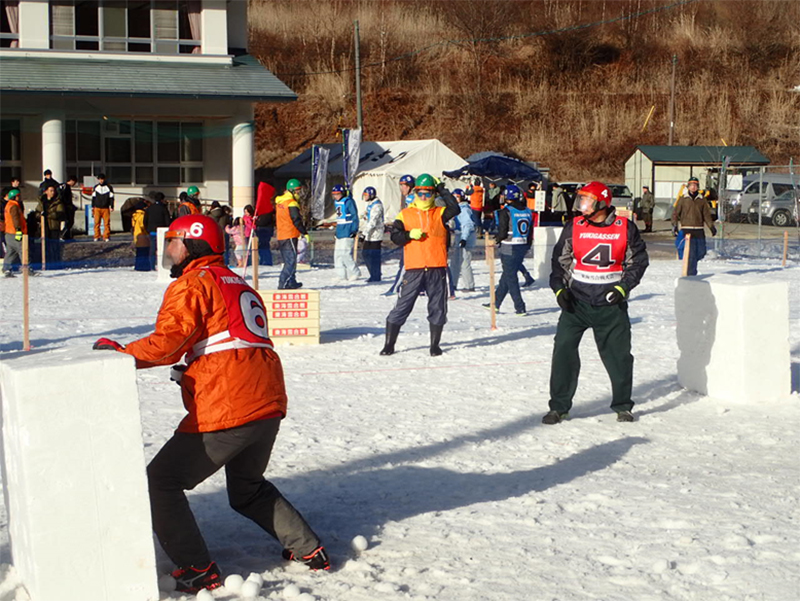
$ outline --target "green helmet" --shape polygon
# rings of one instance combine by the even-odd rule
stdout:
[[[436,182],[433,176],[425,173],[416,178],[416,188],[436,188]]]
[[[196,186],[190,186],[187,190],[187,195],[191,197],[199,195],[200,192],[198,187]]]
[[[292,191],[296,189],[301,188],[302,186],[301,182],[297,179],[293,178],[288,181],[286,187],[287,190]]]
[[[8,199],[11,200],[15,199],[20,193],[21,192],[17,189],[11,189],[7,194]]]

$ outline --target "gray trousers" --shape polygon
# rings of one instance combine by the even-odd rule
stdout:
[[[474,278],[471,262],[472,260],[472,249],[468,247],[460,247],[457,243],[450,251],[451,262],[450,267],[454,286],[458,289],[459,278],[463,275],[463,285],[459,289],[475,289]]]
[[[353,251],[355,243],[355,238],[337,238],[335,241],[334,254],[334,265],[338,278],[344,280],[357,280],[361,275],[360,271],[353,258]]]
[[[445,325],[447,321],[447,301],[448,297],[447,268],[417,269],[412,269],[405,272],[395,308],[388,314],[387,321],[400,326],[404,324],[411,312],[417,299],[422,291],[426,292],[428,303],[428,322],[433,325]]]
[[[154,531],[163,549],[178,567],[206,566],[211,562],[210,555],[191,510],[184,491],[193,489],[224,466],[229,503],[234,510],[253,521],[287,549],[299,556],[308,555],[321,545],[319,539],[299,513],[264,476],[280,424],[280,418],[250,422],[240,427],[207,433],[190,433],[176,432],[151,462],[147,470]]]
[[[14,234],[4,233],[6,248],[3,264],[3,271],[11,271],[15,263],[21,264],[22,248],[22,241],[17,241]]]

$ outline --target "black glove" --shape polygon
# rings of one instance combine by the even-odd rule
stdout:
[[[355,233],[354,233],[350,235],[350,238],[356,238],[357,234]]]
[[[624,301],[627,297],[627,293],[624,287],[620,285],[615,285],[615,286],[608,288],[605,293],[604,297],[606,301],[610,305],[615,305],[620,303]]]
[[[459,244],[459,245],[461,248],[465,248],[467,244],[467,241],[465,240],[461,240]]]
[[[566,288],[563,288],[556,292],[556,296],[557,302],[559,306],[563,310],[569,313],[574,313],[575,309],[574,302],[574,298],[570,290]]]
[[[677,226],[673,226],[672,229],[672,235],[675,237],[679,236],[678,235],[678,228]]]
[[[712,237],[716,236],[717,232],[717,231],[716,227],[712,225],[710,228]]]

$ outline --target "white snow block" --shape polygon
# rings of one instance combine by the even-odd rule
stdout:
[[[165,227],[157,228],[156,253],[156,261],[157,281],[161,282],[162,281],[166,282],[170,281],[170,270],[164,267],[163,259],[166,246],[165,243],[165,235],[169,228]]]
[[[0,396],[2,400],[2,459],[4,491],[13,564],[33,601],[147,601],[159,598],[134,361],[131,356],[114,352],[71,348],[6,355],[0,363]]]
[[[678,278],[675,301],[677,324],[677,341],[680,353],[677,365],[679,383],[685,388],[720,399],[757,404],[766,401],[781,399],[791,394],[791,370],[789,336],[789,296],[787,283],[774,281],[758,275],[722,275],[710,277],[698,276]]]
[[[561,227],[546,226],[534,228],[532,269],[530,269],[531,274],[539,285],[548,286],[551,272],[551,263],[553,248],[557,242],[563,230]]]

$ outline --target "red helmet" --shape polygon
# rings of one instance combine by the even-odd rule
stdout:
[[[604,184],[597,181],[593,181],[582,187],[578,192],[578,196],[586,196],[592,198],[594,202],[593,204],[592,213],[594,213],[598,211],[611,206],[612,200],[612,194],[609,188]]]
[[[206,242],[214,253],[219,254],[224,253],[224,240],[222,230],[216,221],[210,217],[203,215],[187,215],[174,220],[165,235],[165,239],[179,238],[185,240],[202,240]]]

